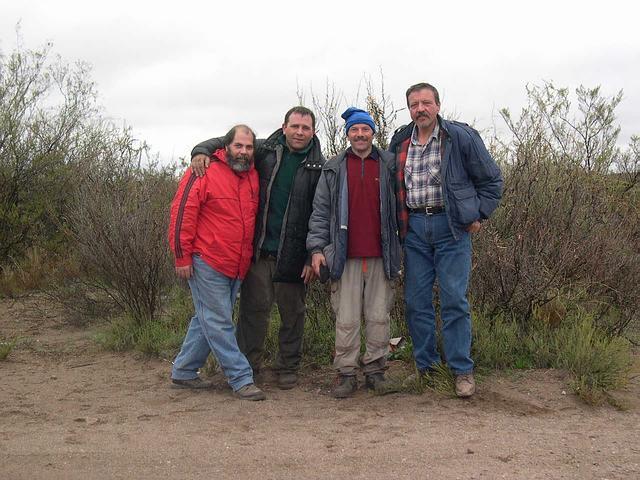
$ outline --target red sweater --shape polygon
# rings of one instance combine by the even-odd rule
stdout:
[[[195,176],[189,168],[179,183],[178,190],[171,204],[171,218],[169,230],[169,242],[175,257],[175,266],[187,266],[192,264],[192,254],[199,254],[204,261],[215,270],[231,278],[244,278],[249,268],[253,252],[253,238],[259,195],[258,175],[253,166],[248,172],[234,173],[226,162],[226,153],[224,149],[219,149],[211,156],[212,162],[202,178]]]
[[[380,172],[379,159],[370,155],[364,160],[349,151],[347,155],[347,169],[349,216],[347,258],[362,257],[382,257],[381,238],[380,184],[379,178]]]

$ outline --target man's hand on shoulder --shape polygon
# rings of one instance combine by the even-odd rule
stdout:
[[[208,168],[210,164],[210,159],[207,155],[203,154],[197,154],[192,157],[191,162],[191,167],[193,172],[199,177],[203,177],[205,173],[206,168]]]

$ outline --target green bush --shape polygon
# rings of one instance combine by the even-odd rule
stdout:
[[[557,357],[554,363],[556,367],[565,369],[571,372],[573,377],[572,388],[580,397],[590,403],[599,403],[604,397],[605,392],[621,387],[626,383],[631,366],[630,344],[624,339],[608,335],[596,327],[593,319],[590,315],[583,314],[563,328],[559,329],[555,338],[555,348],[557,352]]]
[[[485,312],[476,312],[473,317],[473,330],[474,340],[472,344],[472,356],[477,364],[491,369],[513,368],[518,360],[522,358],[523,350],[520,341],[519,327],[515,321],[506,318],[505,314],[500,314],[492,318]]]
[[[171,291],[168,297],[166,311],[156,319],[142,323],[126,315],[117,317],[110,322],[108,326],[96,335],[96,339],[105,349],[117,351],[136,350],[146,354],[160,356],[164,358],[173,358],[179,350],[193,313],[193,307],[189,290],[177,284]]]
[[[589,403],[600,403],[606,396],[606,392],[621,387],[626,383],[631,364],[630,343],[623,338],[609,334],[602,329],[597,327],[592,316],[582,311],[575,311],[556,328],[542,321],[533,321],[525,328],[521,328],[516,320],[508,320],[502,315],[490,320],[486,314],[475,314],[473,356],[479,368],[525,368],[533,366],[541,368],[555,368],[567,370],[572,376],[571,386],[576,394]]]

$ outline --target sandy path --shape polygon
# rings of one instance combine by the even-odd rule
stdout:
[[[484,378],[474,399],[464,401],[428,392],[422,395],[395,394],[379,398],[361,389],[354,398],[338,401],[327,395],[330,372],[305,372],[302,386],[290,391],[279,391],[270,380],[265,385],[268,401],[255,403],[235,400],[220,378],[217,390],[198,392],[171,389],[168,382],[169,363],[161,360],[100,351],[90,339],[90,332],[61,324],[55,315],[29,313],[19,304],[0,303],[0,336],[21,335],[23,342],[0,367],[0,479],[142,479],[171,478],[322,479],[329,478],[494,479],[640,479],[640,385],[637,376],[625,390],[615,395],[630,407],[626,412],[607,407],[589,408],[567,391],[566,380],[559,371],[534,371]]]

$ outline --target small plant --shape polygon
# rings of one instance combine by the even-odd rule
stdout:
[[[15,341],[0,340],[0,361],[5,360],[13,349],[15,345]]]
[[[417,369],[402,382],[402,391],[409,393],[421,394],[428,390],[443,395],[455,395],[455,377],[445,364],[439,363],[435,367],[425,374],[420,374]]]
[[[566,369],[571,372],[574,378],[571,382],[571,386],[575,393],[588,403],[593,404],[601,403],[607,398],[606,391],[621,387],[626,383],[631,366],[630,344],[624,339],[607,335],[597,328],[592,318],[585,314],[581,314],[567,327],[559,331],[556,337],[557,366]]]
[[[502,314],[492,317],[485,312],[477,312],[474,316],[473,322],[474,334],[473,351],[472,356],[479,365],[489,368],[502,368],[513,367],[517,361],[522,362],[519,329],[517,323],[507,318]]]
[[[12,261],[4,266],[0,267],[0,296],[4,296],[12,298],[27,292],[41,289],[46,286],[50,279],[55,266],[51,260],[41,248],[34,247],[29,249],[19,261]]]
[[[106,349],[115,351],[136,350],[146,354],[160,356],[164,358],[172,358],[178,351],[193,313],[193,308],[188,290],[180,286],[176,286],[170,293],[167,300],[168,306],[167,310],[158,320],[152,320],[142,323],[126,315],[114,318],[106,329],[96,335],[96,341]]]

